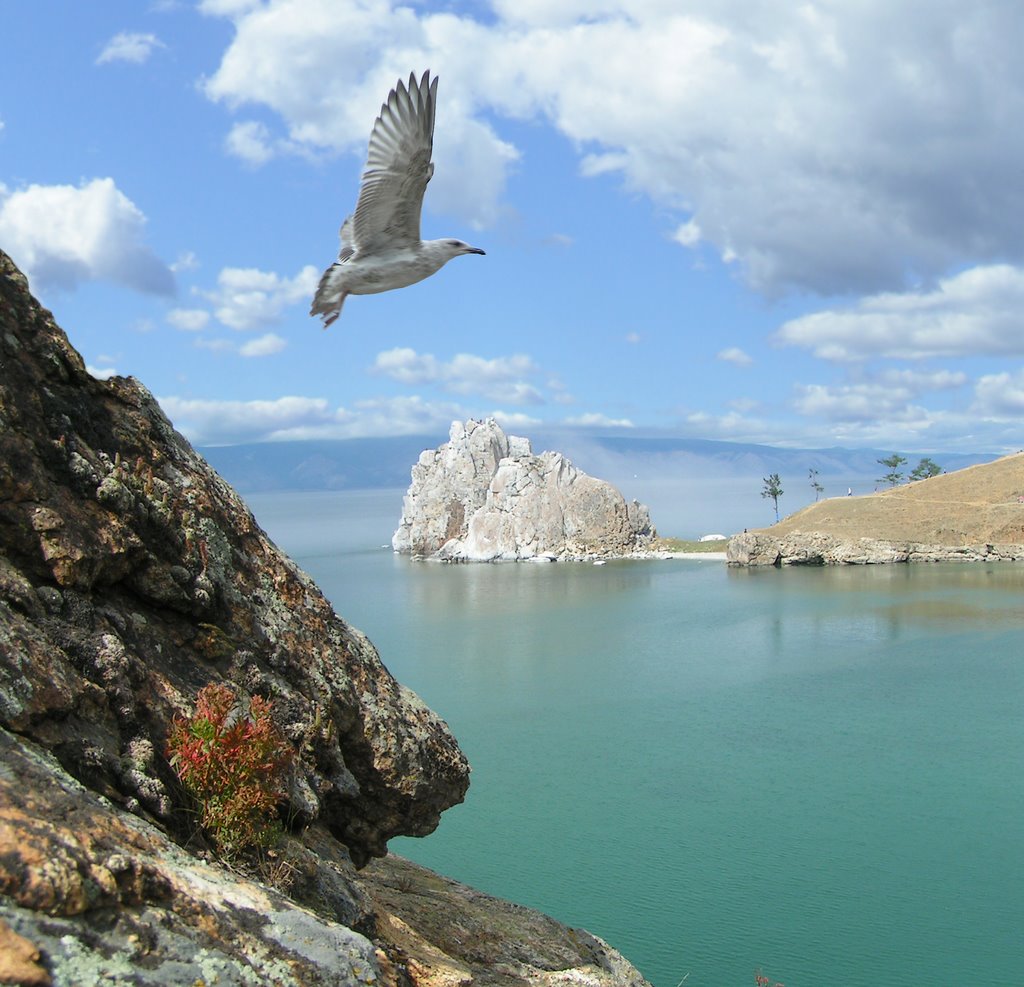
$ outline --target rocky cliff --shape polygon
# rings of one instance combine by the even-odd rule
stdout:
[[[453,983],[548,983],[553,970],[592,984],[643,983],[638,973],[599,940],[465,889],[385,854],[389,837],[427,834],[468,789],[468,764],[444,722],[390,675],[370,642],[335,613],[316,585],[268,540],[242,501],[175,432],[148,391],[133,378],[96,381],[7,256],[0,251],[0,983],[222,984]],[[171,719],[191,709],[198,689],[213,681],[228,681],[244,695],[266,697],[295,755],[282,816],[287,835],[274,853],[224,867],[206,844],[164,751]]]
[[[412,481],[403,503],[402,519],[392,541],[396,552],[454,561],[521,560],[539,558],[574,560],[625,556],[646,550],[656,536],[646,507],[636,502],[629,503],[607,482],[588,476],[557,452],[532,453],[528,439],[506,435],[493,419],[452,423],[449,441],[437,449],[424,451],[412,469]]]
[[[894,562],[1024,560],[1024,454],[1018,454],[889,489],[868,496],[832,498],[813,504],[770,527],[733,536],[727,547],[727,561],[734,565],[867,564]]]

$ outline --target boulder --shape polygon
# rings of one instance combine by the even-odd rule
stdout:
[[[523,560],[540,558],[575,560],[628,556],[647,550],[656,536],[646,506],[628,501],[611,484],[587,475],[556,451],[533,455],[528,439],[506,435],[493,419],[452,423],[449,441],[435,450],[425,450],[412,469],[412,482],[403,501],[403,515],[391,542],[396,552],[451,561]]]

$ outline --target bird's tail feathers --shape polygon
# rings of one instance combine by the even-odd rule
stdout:
[[[310,316],[320,316],[323,321],[323,328],[327,328],[339,317],[348,292],[334,287],[331,282],[333,273],[340,265],[335,263],[325,270],[321,278],[310,309]]]

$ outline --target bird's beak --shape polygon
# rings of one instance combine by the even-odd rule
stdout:
[[[482,249],[474,247],[469,247],[466,252],[467,253],[485,255],[485,251]]]

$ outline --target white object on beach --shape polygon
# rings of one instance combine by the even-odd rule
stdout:
[[[309,314],[321,316],[325,328],[338,318],[347,295],[378,293],[411,285],[432,275],[454,257],[463,254],[484,254],[483,250],[453,238],[420,240],[420,220],[424,192],[435,168],[431,159],[438,77],[431,79],[428,69],[418,83],[412,73],[407,87],[401,79],[390,93],[371,132],[367,159],[355,211],[343,221],[340,231],[341,247],[337,261],[323,272]]]

